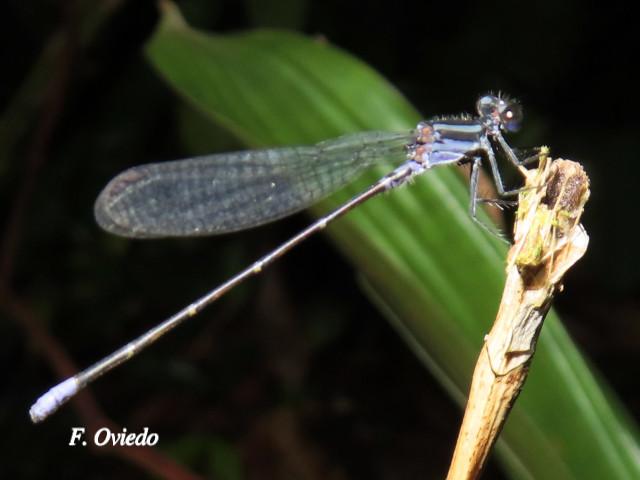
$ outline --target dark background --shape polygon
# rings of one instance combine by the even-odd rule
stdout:
[[[10,135],[0,139],[0,351],[2,370],[0,476],[40,477],[45,475],[138,478],[171,454],[185,470],[206,474],[244,470],[248,478],[443,478],[460,419],[460,412],[361,293],[356,275],[324,238],[317,238],[229,296],[132,363],[99,381],[82,404],[90,416],[92,401],[97,400],[101,414],[122,427],[153,425],[161,437],[162,457],[146,459],[68,447],[69,425],[83,425],[79,410],[70,404],[40,427],[31,425],[26,414],[29,404],[71,366],[84,367],[240,269],[308,222],[304,214],[251,232],[210,239],[133,242],[115,239],[98,230],[92,218],[92,204],[101,187],[117,172],[134,164],[185,156],[176,118],[179,101],[146,64],[141,49],[158,19],[153,2],[116,2],[94,32],[86,33],[84,19],[109,2],[9,1],[0,6],[0,104]],[[638,346],[640,342],[637,184],[639,177],[638,64],[637,17],[621,3],[607,2],[605,8],[586,2],[396,2],[192,0],[178,3],[190,24],[219,33],[270,25],[322,36],[373,66],[390,80],[426,116],[469,111],[479,92],[505,90],[522,100],[526,114],[523,131],[512,141],[516,145],[550,145],[554,155],[582,161],[592,180],[592,194],[584,220],[592,241],[587,255],[569,275],[556,305],[571,334],[636,419],[640,411]],[[65,43],[61,53],[43,71],[41,87],[25,85],[43,52],[58,38]],[[491,463],[486,478],[501,478],[497,463]],[[236,147],[232,138],[220,138],[221,149]],[[13,111],[18,98],[28,106]]]

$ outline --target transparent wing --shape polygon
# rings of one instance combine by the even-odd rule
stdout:
[[[143,165],[126,170],[111,181],[100,194],[95,205],[95,216],[101,228],[118,235],[132,237],[192,236],[225,233],[249,228],[275,220],[300,210],[318,201],[347,183],[356,175],[369,166],[385,160],[400,162],[405,158],[405,145],[414,141],[413,133],[364,132],[336,138],[310,146],[254,150],[211,155],[176,161]]]

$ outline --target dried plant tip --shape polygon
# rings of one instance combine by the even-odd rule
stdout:
[[[454,453],[447,480],[468,480],[478,478],[488,455],[524,383],[544,319],[550,307],[553,296],[561,287],[560,283],[564,274],[585,253],[588,243],[588,236],[579,222],[589,194],[589,180],[581,166],[574,162],[562,160],[548,161],[546,151],[542,149],[539,169],[530,171],[521,169],[526,178],[526,188],[521,192],[514,233],[515,242],[510,251],[507,264],[507,278],[499,311],[476,365],[464,418]]]
[[[534,276],[543,268],[548,275],[559,266],[556,261],[566,255],[565,250],[578,248],[584,253],[588,239],[579,225],[584,206],[589,197],[589,180],[581,165],[575,162],[564,160],[557,160],[546,164],[527,178],[527,188],[520,196],[520,204],[515,229],[515,244],[510,253],[509,262],[516,265],[524,276]],[[559,276],[557,271],[554,277],[561,276],[569,266],[565,266]]]

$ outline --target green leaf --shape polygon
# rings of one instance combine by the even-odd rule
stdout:
[[[437,169],[421,177],[412,186],[366,203],[327,230],[334,241],[361,273],[373,298],[412,348],[462,406],[475,360],[497,309],[504,282],[505,246],[479,229],[467,217],[468,187],[455,169]],[[310,143],[348,132],[367,130],[402,130],[412,128],[420,117],[403,96],[371,68],[326,42],[279,31],[254,31],[231,35],[211,35],[189,28],[170,4],[164,3],[163,20],[146,48],[149,59],[166,82],[211,121],[225,128],[250,147]],[[548,317],[528,381],[501,437],[500,458],[513,478],[593,479],[612,478],[640,478],[636,428],[614,397],[601,387],[553,312]],[[336,206],[390,170],[379,167],[319,206],[316,213]]]

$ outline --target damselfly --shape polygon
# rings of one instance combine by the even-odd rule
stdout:
[[[440,117],[418,123],[415,130],[404,133],[370,132],[347,135],[310,146],[278,148],[209,155],[177,161],[136,166],[115,177],[100,194],[95,206],[96,219],[105,230],[121,236],[141,238],[219,234],[246,229],[272,221],[308,207],[347,183],[363,170],[382,161],[404,161],[401,165],[349,201],[317,221],[230,279],[163,322],[94,365],[59,384],[40,397],[29,411],[33,422],[42,421],[81,389],[106,372],[129,359],[249,277],[254,275],[309,237],[369,198],[402,185],[431,168],[442,165],[467,163],[471,165],[469,210],[472,218],[476,220],[478,178],[482,162],[488,163],[499,195],[505,197],[518,191],[505,191],[496,158],[497,152],[518,167],[528,160],[519,158],[503,137],[504,132],[516,131],[523,116],[519,103],[502,96],[484,95],[476,102],[477,115]]]

